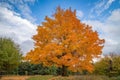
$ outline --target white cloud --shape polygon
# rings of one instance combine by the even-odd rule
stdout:
[[[24,53],[27,53],[29,51],[33,48],[34,44],[32,40],[25,40],[27,41],[23,41],[20,46],[20,47]],[[25,55],[27,54],[23,54]]]
[[[26,19],[34,23],[36,19],[34,18],[33,17],[32,15],[31,17],[32,12],[28,5],[29,2],[29,5],[32,4],[30,5],[34,4],[35,0],[9,0],[5,1],[7,0],[3,1],[5,0],[1,1],[0,6],[3,6],[8,8],[14,11],[16,8],[22,16]]]
[[[115,0],[101,0],[94,5],[96,6],[92,8],[90,14],[91,17],[92,18],[96,16],[91,15],[92,14],[96,14],[97,16],[101,15],[101,13],[108,9],[109,9],[109,8]]]
[[[78,10],[77,10],[76,14],[78,18],[82,18],[84,15],[82,11]]]
[[[1,2],[0,5],[2,7],[6,7],[10,9],[14,8],[13,7],[7,3],[3,2]]]
[[[21,3],[19,6],[18,4],[18,8],[21,12],[21,13],[24,17],[32,22],[35,22],[35,18],[33,18],[30,14],[32,13],[30,9],[27,4],[22,5]]]
[[[108,19],[108,21],[116,24],[116,23],[119,24],[120,23],[120,19],[119,16],[120,16],[120,9],[116,9],[116,10],[114,10],[111,14],[113,14]],[[117,22],[115,23],[115,22]]]
[[[109,8],[111,5],[115,0],[108,0],[108,1],[104,6],[103,11]]]
[[[26,19],[24,19],[17,13],[12,11],[5,7],[0,6],[0,36],[2,36],[11,37],[15,42],[19,44],[21,48],[24,53],[29,51],[29,49],[33,47],[32,43],[33,41],[31,39],[32,35],[36,33],[36,25],[32,24],[31,22]],[[27,46],[29,45],[29,47],[25,47]],[[24,42],[24,47],[23,45]]]
[[[107,18],[105,22],[101,22],[97,20],[90,20],[82,21],[88,24],[93,26],[93,30],[97,30],[99,32],[100,38],[104,38],[106,42],[105,41],[105,45],[103,51],[104,54],[112,52],[114,52],[118,53],[116,52],[120,53],[119,49],[120,50],[119,44],[120,46],[120,36],[119,38],[120,32],[120,16],[119,18],[120,13],[120,9],[115,9],[117,10],[112,11],[111,15]]]

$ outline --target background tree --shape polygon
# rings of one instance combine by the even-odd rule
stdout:
[[[108,75],[109,71],[109,60],[111,60],[107,57],[105,58],[103,58],[99,61],[94,64],[94,70],[95,68],[94,72],[95,74],[104,75]]]
[[[94,72],[96,74],[105,75],[112,76],[116,76],[120,75],[120,55],[116,55],[115,53],[113,54],[109,54],[107,55],[99,61],[94,64],[95,69]],[[112,65],[110,65],[110,64],[110,59],[112,63]]]
[[[21,60],[21,56],[23,55],[20,54],[20,50],[18,46],[18,45],[15,44],[11,39],[5,38],[0,38],[0,72],[5,71],[3,72],[8,72],[8,73],[12,71],[12,70],[18,66]]]
[[[102,53],[102,51],[104,40],[99,38],[97,32],[92,30],[91,26],[81,23],[79,19],[77,19],[76,15],[76,11],[72,11],[71,9],[64,10],[59,7],[58,7],[55,14],[54,13],[53,18],[50,18],[46,16],[45,19],[46,21],[42,23],[42,25],[37,27],[37,34],[33,36],[33,40],[35,41],[35,48],[28,53],[26,57],[26,59],[31,61],[33,63],[42,63],[46,66],[56,65],[58,67],[62,67],[62,75],[65,75],[66,73],[66,69],[73,70],[71,71],[76,71],[87,70],[91,72],[93,69],[91,62],[92,64],[92,59],[96,57]]]

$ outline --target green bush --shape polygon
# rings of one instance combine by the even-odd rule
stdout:
[[[120,56],[112,56],[111,58],[107,57],[103,58],[99,61],[94,64],[94,69],[95,67],[94,74],[102,75],[106,75],[111,77],[118,76],[120,75]],[[112,61],[110,65],[110,59]]]

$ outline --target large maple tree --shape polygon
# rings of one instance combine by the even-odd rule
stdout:
[[[27,52],[26,59],[33,63],[41,63],[46,66],[56,65],[58,67],[62,67],[63,69],[66,68],[73,71],[77,71],[86,70],[91,71],[93,70],[92,59],[98,57],[102,52],[103,45],[104,43],[104,39],[100,39],[97,31],[93,31],[91,26],[85,24],[80,21],[76,16],[76,12],[75,10],[73,11],[70,9],[68,9],[64,10],[59,7],[56,9],[56,13],[55,13],[52,18],[46,16],[45,19],[46,21],[41,24],[43,25],[38,26],[37,30],[37,34],[33,36],[33,40],[35,41],[35,48],[28,53]]]

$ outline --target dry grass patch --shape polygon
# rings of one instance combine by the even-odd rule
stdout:
[[[32,76],[17,76],[13,75],[15,76],[11,75],[13,76],[10,75],[8,76],[2,76],[0,80],[25,80],[29,78],[30,77]]]

